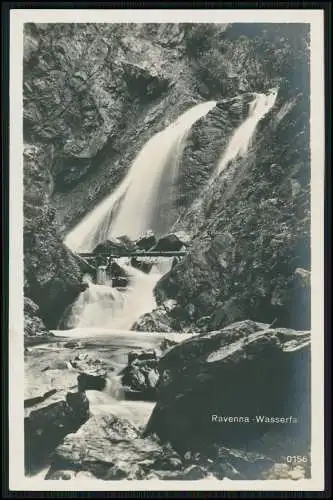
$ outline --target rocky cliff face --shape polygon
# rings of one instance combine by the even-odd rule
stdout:
[[[82,266],[61,243],[62,236],[118,184],[145,142],[191,106],[205,100],[218,100],[218,106],[194,127],[183,158],[178,197],[179,227],[189,229],[194,236],[191,254],[160,282],[155,292],[159,303],[170,297],[176,299],[189,317],[185,321],[188,327],[209,314],[208,329],[214,324],[213,309],[218,311],[218,324],[249,316],[271,322],[277,317],[288,325],[295,291],[293,276],[297,267],[309,268],[309,256],[301,255],[308,243],[308,174],[307,125],[307,26],[255,25],[250,33],[244,25],[186,25],[27,24],[25,28],[24,79],[25,203],[25,294],[39,306],[38,313],[48,328],[54,328],[62,312],[82,288]],[[258,129],[254,146],[246,159],[235,162],[203,198],[200,211],[188,209],[205,184],[234,129],[246,115],[249,100],[253,92],[261,92],[277,85],[280,90],[276,109]]]
[[[310,270],[310,258],[309,139],[306,96],[298,95],[294,100],[281,100],[259,126],[250,150],[246,156],[231,163],[209,188],[203,191],[199,203],[193,203],[176,225],[193,233],[192,247],[188,255],[158,283],[155,291],[159,305],[168,298],[176,299],[181,306],[190,311],[188,322],[196,323],[206,316],[208,329],[226,325],[230,322],[250,317],[254,319],[296,328],[310,328],[309,287],[301,282],[299,268]],[[194,128],[184,160],[193,169],[201,159],[200,137],[208,134],[213,144],[218,144],[218,136],[214,138],[214,118],[208,116],[206,121]],[[210,149],[211,158],[207,155],[206,170],[211,170],[216,166],[217,147]]]

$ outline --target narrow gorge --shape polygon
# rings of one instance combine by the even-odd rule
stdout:
[[[54,480],[181,479],[187,480],[298,479],[310,477],[310,272],[309,26],[305,24],[168,24],[27,24],[24,33],[24,310],[25,372],[25,464],[27,476]],[[304,457],[296,463],[287,457]]]

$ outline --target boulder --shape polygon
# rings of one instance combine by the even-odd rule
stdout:
[[[125,241],[119,238],[112,238],[110,237],[109,239],[104,241],[105,242],[100,243],[94,248],[93,253],[95,254],[106,253],[110,253],[121,256],[125,252],[129,250],[129,245],[127,240]]]
[[[175,300],[170,299],[163,302],[163,303],[152,311],[143,315],[132,325],[131,330],[141,331],[160,332],[168,333],[173,332],[182,332],[182,321],[186,319],[184,315],[186,314],[179,306]]]
[[[146,428],[145,434],[155,433],[163,440],[169,441],[179,451],[194,450],[201,451],[214,444],[221,446],[239,448],[246,447],[249,451],[260,452],[274,459],[287,455],[306,455],[309,446],[310,384],[310,333],[280,328],[273,329],[264,324],[251,321],[242,321],[219,330],[197,335],[173,347],[159,361],[160,378],[158,388],[157,403]]]
[[[25,445],[25,467],[27,472],[32,472],[47,460],[50,454],[58,445],[67,434],[74,432],[89,418],[89,402],[85,394],[80,392],[74,393],[68,392],[65,400],[61,400],[51,404],[42,406],[39,409],[33,410],[25,417],[24,423]]]
[[[155,440],[151,438],[142,438],[138,430],[128,421],[112,415],[102,415],[92,417],[74,434],[67,435],[63,442],[58,446],[53,455],[51,466],[45,479],[55,479],[61,471],[75,471],[75,474],[80,473],[90,474],[96,478],[106,480],[129,479],[145,479],[151,471],[161,471],[161,474],[182,469],[182,461],[179,455],[169,446],[161,445]]]
[[[137,248],[135,243],[131,238],[126,235],[122,235],[117,237],[118,241],[119,241],[126,246],[127,250],[135,251]]]
[[[106,377],[101,375],[95,375],[84,373],[80,373],[78,377],[78,390],[81,392],[88,390],[104,391],[106,384]]]
[[[154,264],[154,260],[153,260],[149,257],[133,257],[131,260],[131,266],[142,271],[143,272],[147,274],[150,273],[151,270]]]
[[[123,278],[128,279],[128,274],[124,268],[115,261],[117,260],[110,260],[107,266],[107,270],[108,274],[110,274],[113,279],[113,277],[118,278]]]
[[[95,266],[82,257],[81,257],[77,254],[76,253],[76,258],[81,270],[81,271],[84,275],[87,274],[90,276],[92,276],[94,279],[96,276],[96,270]]]
[[[97,390],[101,391],[105,388],[106,384],[107,376],[107,371],[102,363],[99,359],[95,359],[89,356],[88,353],[83,353],[76,356],[70,362],[72,367],[79,373],[78,378],[78,390],[82,392],[88,390]]]
[[[180,231],[171,233],[159,238],[156,244],[153,249],[155,251],[180,251],[183,247],[187,247],[191,241],[191,237],[184,231]]]
[[[51,389],[43,394],[43,395],[25,399],[24,402],[24,408],[29,408],[43,402],[50,397],[57,393],[57,389]]]
[[[84,345],[82,343],[72,340],[67,342],[64,345],[65,348],[74,349],[80,348]]]
[[[125,394],[127,399],[134,399],[155,400],[156,394],[156,389],[159,378],[157,353],[153,350],[138,352],[130,352],[128,355],[128,363],[122,372],[122,383],[125,388]]]
[[[156,237],[155,236],[152,232],[148,232],[147,234],[139,239],[135,242],[137,248],[141,249],[142,250],[146,250],[146,251],[151,249],[156,245],[157,241]]]
[[[175,329],[172,324],[172,319],[168,315],[168,314],[162,305],[149,313],[143,315],[132,325],[131,330],[139,331],[162,332],[169,333],[175,331]]]

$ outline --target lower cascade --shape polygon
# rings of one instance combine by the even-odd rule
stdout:
[[[98,284],[93,283],[90,277],[86,277],[86,281],[88,285],[87,289],[81,293],[72,307],[69,315],[66,321],[66,328],[87,328],[91,327],[110,328],[117,330],[129,330],[138,317],[154,309],[156,305],[153,293],[154,286],[162,276],[161,265],[153,265],[149,275],[133,267],[124,258],[119,260],[123,269],[129,274],[129,282],[127,288],[120,292],[116,287],[112,287],[111,281],[107,276],[104,269],[97,278]],[[167,269],[165,265],[170,267],[170,263],[164,262],[164,270]]]

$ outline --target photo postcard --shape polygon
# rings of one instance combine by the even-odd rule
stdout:
[[[324,340],[323,321],[324,75],[324,31],[322,10],[147,10],[13,9],[10,14],[10,199],[9,469],[11,490],[59,491],[248,490],[319,491],[324,488],[323,371]]]

